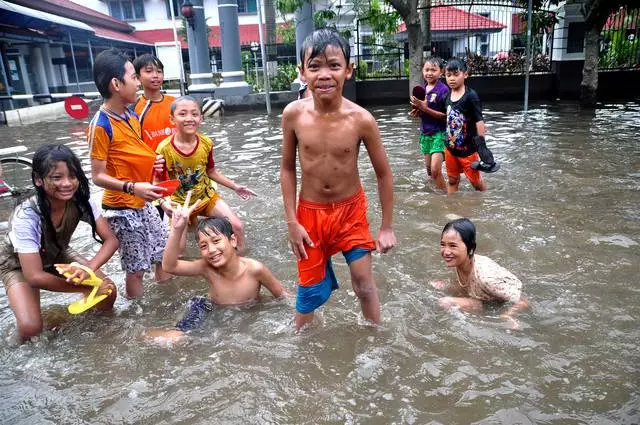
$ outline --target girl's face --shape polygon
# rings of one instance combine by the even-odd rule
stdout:
[[[455,229],[451,228],[442,235],[440,245],[440,253],[447,267],[457,267],[462,265],[469,260],[469,257],[467,247],[461,238],[459,233]]]
[[[76,175],[70,172],[66,162],[59,161],[52,167],[46,177],[35,179],[36,186],[43,188],[45,193],[51,200],[68,201],[72,199],[79,186],[79,181]]]
[[[185,100],[178,103],[171,117],[171,121],[176,127],[176,132],[186,135],[195,135],[202,120],[202,116],[198,104],[192,101]]]
[[[438,65],[434,63],[426,62],[423,67],[423,77],[426,82],[430,85],[435,84],[442,74],[442,71]]]

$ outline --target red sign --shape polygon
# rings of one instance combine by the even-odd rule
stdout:
[[[65,110],[72,118],[77,119],[84,119],[88,117],[89,112],[89,108],[86,102],[81,98],[76,96],[72,96],[65,99],[64,104]]]

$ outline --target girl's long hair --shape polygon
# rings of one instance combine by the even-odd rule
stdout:
[[[79,185],[71,202],[75,203],[81,215],[87,217],[92,230],[92,235],[95,240],[102,244],[102,240],[97,236],[95,218],[89,201],[90,195],[88,179],[82,169],[80,161],[76,155],[66,146],[61,144],[44,144],[35,153],[32,160],[32,180],[35,190],[37,207],[36,211],[41,219],[41,229],[43,237],[49,231],[55,234],[55,228],[51,219],[51,204],[44,190],[43,185],[36,185],[36,179],[44,180],[59,161],[66,163],[70,174],[76,177],[79,181]],[[61,248],[56,240],[56,247]]]

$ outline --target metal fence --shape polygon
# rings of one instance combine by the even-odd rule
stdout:
[[[469,0],[445,0],[421,10],[427,10],[430,17],[431,55],[438,56],[446,60],[452,57],[466,58],[473,74],[491,74],[524,73],[526,64],[527,26],[527,9],[513,1]],[[398,32],[392,37],[396,45],[381,45],[377,42],[379,37],[368,28],[366,19],[360,19],[356,25],[357,51],[356,60],[359,79],[384,78],[403,78],[408,76],[408,47],[405,23],[399,22]],[[548,72],[551,68],[551,54],[553,47],[553,32],[557,20],[553,11],[539,10],[533,12],[532,37],[532,72]]]
[[[610,15],[601,33],[599,65],[600,69],[619,69],[640,68],[640,43],[639,39],[640,31],[640,9],[622,8],[615,13]]]

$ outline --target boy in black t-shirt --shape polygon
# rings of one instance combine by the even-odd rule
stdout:
[[[458,59],[451,59],[445,67],[445,74],[447,82],[451,90],[446,100],[447,108],[446,144],[445,159],[448,177],[447,193],[455,193],[459,188],[460,174],[464,173],[467,178],[476,190],[482,191],[486,190],[486,185],[481,176],[480,171],[487,172],[496,172],[500,166],[495,162],[491,153],[485,144],[484,137],[486,130],[483,118],[480,100],[476,92],[472,89],[465,86],[464,82],[468,75],[466,62]]]

